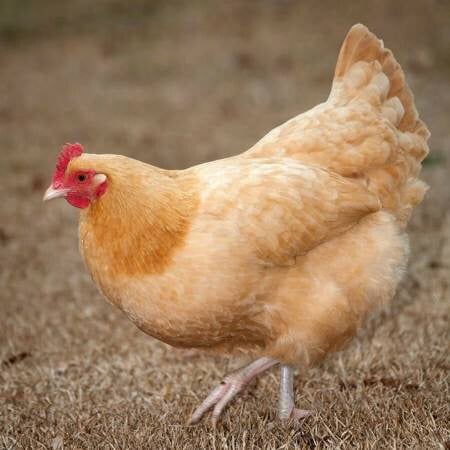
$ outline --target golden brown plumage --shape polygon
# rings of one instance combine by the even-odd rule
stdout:
[[[422,161],[428,151],[426,126],[420,121],[402,71],[389,49],[362,25],[356,25],[349,32],[340,51],[331,93],[326,102],[274,129],[247,152],[235,157],[204,164],[180,171],[167,171],[121,156],[84,154],[70,160],[66,174],[90,171],[107,176],[106,192],[82,211],[80,223],[80,247],[89,270],[106,298],[119,307],[145,332],[172,345],[227,352],[242,352],[288,364],[312,364],[342,347],[354,334],[365,317],[375,306],[392,298],[407,262],[408,246],[404,228],[414,206],[422,200],[426,185],[417,178]]]

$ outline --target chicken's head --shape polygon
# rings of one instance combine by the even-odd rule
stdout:
[[[43,199],[45,201],[61,197],[65,198],[71,205],[82,209],[86,208],[94,201],[99,198],[106,192],[107,186],[107,180],[106,176],[91,169],[85,170],[72,169],[70,163],[75,158],[80,157],[83,153],[83,147],[77,143],[75,144],[65,144],[62,149],[58,157],[51,184],[45,193]]]

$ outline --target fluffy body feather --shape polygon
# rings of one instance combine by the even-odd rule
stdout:
[[[107,189],[104,195],[81,211],[80,230],[80,248],[90,272],[106,298],[123,310],[146,333],[172,345],[224,352],[241,352],[273,358],[288,364],[314,364],[330,352],[339,350],[355,333],[368,312],[378,305],[391,299],[407,263],[408,243],[404,229],[413,207],[421,201],[427,187],[417,177],[427,150],[428,130],[419,119],[402,71],[389,50],[362,25],[355,25],[346,37],[339,56],[330,97],[326,102],[274,129],[247,152],[235,157],[204,164],[180,171],[166,171],[122,156],[83,154],[70,161],[67,172],[92,170],[107,176]]]

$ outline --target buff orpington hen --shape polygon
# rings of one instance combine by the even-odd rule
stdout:
[[[79,229],[80,250],[91,276],[107,300],[118,307],[145,333],[173,346],[254,357],[250,364],[226,376],[191,416],[190,423],[196,423],[210,408],[215,425],[225,407],[253,378],[275,365],[280,365],[279,417],[283,420],[305,417],[309,412],[294,407],[293,366],[306,367],[319,363],[327,354],[340,350],[355,334],[369,312],[392,299],[408,260],[408,241],[405,229],[413,208],[421,201],[428,186],[417,178],[427,151],[429,132],[419,117],[403,72],[390,50],[362,24],[352,26],[341,48],[328,101],[272,130],[249,150],[237,156],[176,171],[164,170],[124,156],[87,154],[79,143],[63,146],[45,200],[62,197],[81,210]]]

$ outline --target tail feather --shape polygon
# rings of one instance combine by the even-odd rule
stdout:
[[[413,95],[406,81],[403,70],[389,49],[384,48],[383,42],[360,23],[351,28],[341,48],[336,66],[332,89],[329,100],[339,105],[350,105],[355,102],[368,103],[395,127],[398,140],[398,150],[396,155],[383,166],[369,170],[366,174],[372,189],[379,195],[384,206],[394,211],[401,222],[406,223],[414,206],[420,202],[427,189],[426,184],[417,179],[421,167],[421,163],[429,151],[427,143],[430,134],[426,125],[419,117],[414,101]]]
[[[384,208],[390,210],[405,226],[414,206],[420,202],[426,190],[426,184],[417,179],[422,161],[428,153],[427,141],[429,134],[427,127],[419,118],[411,91],[406,82],[404,73],[391,51],[385,48],[382,42],[363,25],[359,24],[352,27],[347,35],[341,48],[337,63],[331,92],[327,101],[313,109],[292,119],[273,130],[243,155],[252,158],[279,155],[326,168],[344,177],[356,178],[377,196]]]

